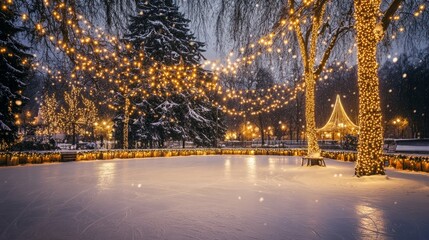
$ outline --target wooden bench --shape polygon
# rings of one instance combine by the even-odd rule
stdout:
[[[326,165],[323,157],[319,157],[303,156],[302,159],[301,166],[303,166],[306,159],[307,161],[307,166],[318,165],[324,167],[326,167]]]
[[[77,161],[76,160],[77,156],[77,152],[75,151],[68,151],[66,152],[62,152],[61,155],[61,162]]]

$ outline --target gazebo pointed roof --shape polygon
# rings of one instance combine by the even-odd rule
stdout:
[[[357,125],[352,122],[345,111],[340,99],[339,95],[336,96],[336,101],[331,115],[329,119],[325,125],[321,128],[316,130],[319,132],[354,132],[358,130],[359,128]]]

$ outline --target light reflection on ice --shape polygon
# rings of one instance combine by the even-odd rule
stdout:
[[[97,183],[97,187],[99,190],[103,190],[107,188],[112,182],[114,178],[114,174],[116,169],[116,163],[112,162],[105,162],[107,163],[100,164],[98,167]]]
[[[386,239],[384,215],[382,211],[374,207],[372,207],[367,205],[361,204],[356,206],[356,214],[359,221],[359,228],[361,235],[362,239]]]
[[[246,161],[247,171],[247,178],[250,180],[248,181],[252,181],[256,180],[256,158],[253,156],[249,156],[251,157],[247,157]]]
[[[228,157],[226,160],[225,158],[224,169],[225,176],[228,180],[231,176],[231,161]]]
[[[299,157],[268,156],[194,156],[192,157],[162,158],[146,160],[129,160],[95,161],[79,163],[0,168],[0,240],[5,239],[148,239],[268,239],[272,240],[301,239],[426,239],[429,234],[429,209],[427,203],[429,196],[429,176],[425,174],[413,174],[386,169],[392,180],[386,181],[386,177],[368,178],[353,178],[354,163],[328,160],[327,168],[305,167],[295,163]]]
[[[270,173],[271,175],[273,171],[274,172],[276,168],[276,160],[272,158],[270,158],[269,160],[268,158],[269,166]]]

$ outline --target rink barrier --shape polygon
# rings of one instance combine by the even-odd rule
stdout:
[[[167,157],[179,156],[212,155],[267,155],[290,156],[305,156],[307,152],[305,149],[261,148],[210,148],[206,149],[143,149],[121,150],[94,150],[76,151],[75,159],[65,156],[66,154],[70,155],[70,151],[66,152],[57,151],[51,152],[4,152],[0,153],[0,166],[13,166],[25,164],[36,164],[57,162],[74,161],[102,160],[140,158]],[[383,160],[386,166],[401,170],[429,172],[429,156],[398,155],[396,154],[383,154]],[[322,151],[322,156],[326,158],[344,161],[354,162],[357,158],[357,153],[349,151]]]

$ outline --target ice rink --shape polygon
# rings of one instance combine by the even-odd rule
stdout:
[[[152,158],[144,159],[78,162],[10,167],[0,168],[0,239],[191,239],[429,239],[429,174],[406,172],[387,169],[387,176],[376,176],[359,178],[353,177],[354,163],[326,160],[327,167],[301,167],[300,157],[266,156],[196,156],[190,157]]]

